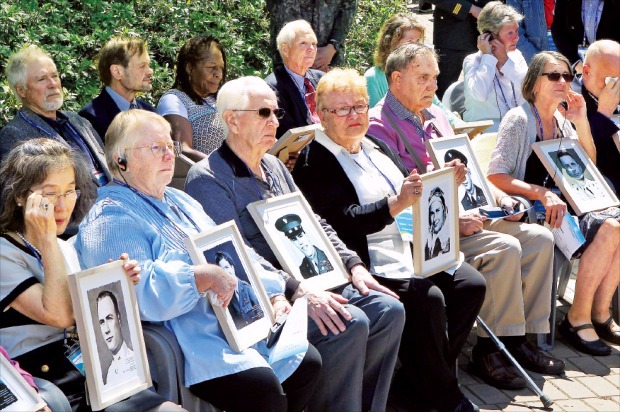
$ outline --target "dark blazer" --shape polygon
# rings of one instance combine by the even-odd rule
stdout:
[[[472,5],[482,8],[492,0],[428,0],[436,6],[433,14],[434,18],[433,23],[433,43],[435,47],[440,49],[461,50],[476,52],[477,37],[479,34],[477,28],[477,21],[469,12]]]
[[[5,157],[14,146],[20,142],[35,138],[52,136],[61,141],[65,141],[53,128],[38,115],[29,109],[22,107],[19,112],[5,127],[0,130],[0,162]],[[108,180],[113,179],[108,169],[103,149],[102,141],[97,133],[88,121],[74,113],[70,112],[62,111],[63,114],[67,116],[71,125],[81,136],[93,155],[100,165],[108,178]]]
[[[487,205],[487,201],[481,188],[475,185],[474,186],[475,194],[474,198],[475,203],[470,201],[468,194],[466,193],[461,200],[461,203],[466,211],[481,206]]]
[[[276,93],[278,100],[279,107],[285,110],[285,115],[283,119],[279,120],[279,126],[275,137],[279,138],[291,128],[304,126],[312,124],[308,109],[299,89],[283,66],[278,66],[265,80]],[[318,82],[325,73],[313,69],[309,69],[306,76],[316,89]]]
[[[331,263],[324,252],[320,249],[315,246],[314,247],[317,254],[318,264],[319,268],[318,273],[313,264],[308,257],[304,257],[301,264],[299,268],[301,274],[305,279],[329,272],[334,269]]]
[[[554,20],[551,28],[553,39],[558,51],[568,58],[572,65],[579,60],[578,47],[582,44],[584,35],[584,28],[582,20],[582,0],[556,0]],[[620,42],[620,27],[618,23],[618,16],[620,16],[620,0],[605,0],[598,28],[596,34],[596,39],[611,39]]]
[[[366,236],[378,232],[394,221],[390,213],[387,198],[382,199],[372,204],[361,205],[354,187],[335,156],[323,146],[314,140],[307,146],[309,150],[301,152],[292,174],[296,183],[310,204],[314,212],[322,217],[331,225],[345,245],[357,253],[365,264],[370,268],[370,261]],[[382,141],[367,136],[375,145],[395,163],[404,176],[409,176],[407,170],[398,156]]]
[[[79,115],[87,119],[92,125],[100,136],[102,140],[105,140],[105,134],[114,117],[121,111],[104,87],[99,95],[95,98],[83,108],[80,110]],[[139,109],[156,112],[156,109],[150,104],[140,100],[135,99]]]

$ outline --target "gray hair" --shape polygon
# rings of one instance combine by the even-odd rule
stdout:
[[[254,95],[265,94],[271,94],[275,97],[275,93],[263,79],[255,76],[244,76],[225,83],[221,88],[218,93],[216,105],[221,123],[224,130],[224,134],[228,136],[229,130],[228,126],[223,118],[224,111],[237,109],[241,110],[246,109],[249,105],[250,98]]]
[[[29,63],[35,59],[43,57],[52,60],[51,56],[46,51],[35,45],[29,45],[24,47],[9,57],[5,71],[9,86],[20,103],[22,102],[21,98],[16,91],[16,86],[19,85],[26,90],[27,84],[26,80],[28,63]]]
[[[405,70],[408,65],[414,62],[418,56],[424,56],[431,57],[438,61],[437,53],[432,49],[424,45],[415,43],[405,43],[391,52],[387,59],[385,68],[388,84],[391,84],[391,76],[393,72]]]
[[[519,13],[514,8],[499,1],[493,1],[486,4],[480,12],[477,21],[477,27],[480,34],[487,32],[491,32],[496,37],[502,26],[511,23],[516,23],[518,24],[523,20],[524,16]]]
[[[118,172],[117,156],[125,157],[125,149],[129,147],[133,144],[133,140],[138,140],[141,136],[135,134],[135,130],[142,125],[149,123],[158,123],[163,127],[167,129],[169,134],[171,130],[170,124],[161,116],[153,112],[139,109],[135,109],[122,112],[115,116],[108,129],[105,135],[105,143],[104,148],[106,161],[109,170],[113,173]]]
[[[568,72],[572,74],[572,69],[569,61],[565,56],[560,53],[551,51],[544,51],[535,55],[532,59],[530,63],[522,85],[522,94],[525,100],[531,103],[535,103],[536,96],[534,90],[536,83],[541,76],[547,63],[552,59],[559,61],[564,62],[568,68]]]
[[[305,20],[295,20],[285,24],[280,31],[277,36],[276,41],[277,48],[281,56],[282,52],[281,48],[282,44],[291,45],[295,37],[298,30],[302,28],[311,30],[314,34],[311,24]]]

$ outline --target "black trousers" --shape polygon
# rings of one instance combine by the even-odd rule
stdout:
[[[453,276],[442,272],[425,279],[420,278],[402,279],[389,279],[376,276],[378,281],[398,294],[405,308],[406,318],[399,353],[402,368],[399,372],[395,386],[400,392],[400,396],[420,410],[427,408],[442,411],[452,411],[463,396],[459,388],[455,368],[457,358],[469,334],[481,307],[485,296],[486,284],[482,274],[464,262]]]
[[[189,389],[195,395],[209,402],[219,409],[229,412],[242,411],[283,411],[297,412],[303,410],[313,394],[321,367],[321,358],[319,352],[310,344],[308,350],[296,371],[281,384],[272,369],[267,367],[252,368],[241,372],[213,379],[192,385]]]
[[[463,62],[466,56],[475,52],[478,49],[468,50],[455,50],[443,48],[435,48],[439,58],[438,64],[440,72],[437,80],[438,84],[438,90],[435,92],[439,99],[442,99],[445,91],[450,85],[458,80],[463,67]]]

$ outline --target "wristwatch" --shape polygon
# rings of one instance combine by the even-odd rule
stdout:
[[[334,39],[330,39],[328,43],[333,45],[337,53],[341,53],[343,48],[342,44],[338,41]]]

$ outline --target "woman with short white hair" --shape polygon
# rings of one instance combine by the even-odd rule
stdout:
[[[477,41],[477,46],[479,51],[466,57],[463,63],[465,104],[464,120],[469,122],[473,121],[490,119],[495,122],[487,131],[497,131],[502,117],[511,109],[520,105],[525,102],[521,93],[521,85],[527,71],[527,63],[521,53],[516,47],[519,38],[518,31],[519,24],[523,18],[513,7],[505,5],[499,1],[494,1],[487,4],[481,11],[477,21],[477,25],[480,35]]]

